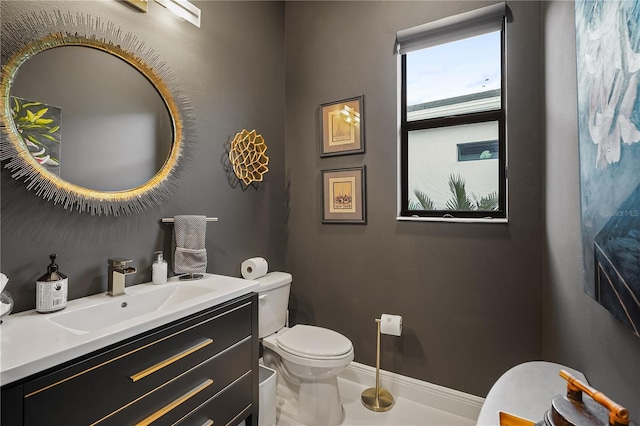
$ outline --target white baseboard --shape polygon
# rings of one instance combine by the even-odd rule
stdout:
[[[456,390],[433,384],[387,371],[381,370],[380,375],[381,386],[395,396],[399,397],[473,420],[477,419],[485,399],[483,398]],[[352,361],[338,377],[366,386],[375,387],[375,367],[369,366]]]

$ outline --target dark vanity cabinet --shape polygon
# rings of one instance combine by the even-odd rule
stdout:
[[[246,419],[248,425],[257,425],[258,411],[258,361],[257,294],[251,293],[152,330],[2,388],[1,426],[26,425],[70,426],[77,425],[187,425],[192,426],[237,424]]]

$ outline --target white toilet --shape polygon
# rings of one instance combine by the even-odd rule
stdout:
[[[284,272],[272,272],[256,280],[260,282],[259,295],[259,336],[264,347],[263,361],[265,365],[277,371],[278,377],[277,381],[278,411],[297,424],[330,426],[339,424],[343,418],[343,413],[336,376],[354,359],[354,351],[351,341],[340,333],[324,328],[306,325],[296,325],[291,328],[285,327],[292,275]]]

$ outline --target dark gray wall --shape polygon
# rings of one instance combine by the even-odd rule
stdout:
[[[219,218],[220,222],[208,224],[206,246],[209,258],[207,272],[240,276],[240,263],[250,256],[265,256],[273,269],[284,269],[284,5],[280,2],[196,2],[202,10],[202,27],[198,28],[184,21],[179,21],[156,2],[149,2],[149,14],[139,13],[119,1],[63,1],[2,1],[2,24],[39,10],[88,13],[105,21],[112,21],[126,32],[131,31],[149,47],[153,48],[176,76],[181,89],[191,102],[195,119],[195,137],[188,141],[188,155],[180,165],[181,180],[174,197],[162,206],[138,215],[119,217],[98,217],[67,210],[39,198],[27,190],[24,183],[13,180],[7,170],[2,170],[1,270],[10,278],[8,289],[16,300],[16,310],[35,308],[35,280],[45,272],[49,253],[57,253],[60,270],[69,276],[70,299],[106,290],[107,258],[117,256],[131,257],[139,272],[129,279],[132,284],[151,280],[150,269],[154,251],[162,249],[169,255],[172,228],[159,222],[161,218],[181,214],[202,214]],[[225,151],[234,135],[244,128],[256,129],[266,140],[270,162],[264,183],[244,189],[230,171]]]
[[[509,224],[410,223],[397,221],[397,153],[397,60],[393,50],[396,31],[492,3],[475,1],[407,2],[289,2],[286,6],[286,173],[289,189],[287,261],[293,275],[292,306],[295,322],[318,324],[340,331],[354,342],[356,361],[375,366],[375,319],[383,313],[401,314],[405,320],[403,337],[383,336],[382,368],[427,381],[483,396],[504,371],[520,362],[542,357],[541,253],[542,139],[540,128],[541,83],[539,2],[507,2],[513,13],[508,22],[508,102]],[[368,225],[321,225],[320,172],[324,168],[367,165]],[[318,104],[364,94],[366,154],[319,159]]]
[[[633,419],[637,422],[640,415],[640,339],[632,334],[631,330],[618,321],[583,291],[578,150],[575,37],[574,2],[543,2],[545,82],[546,161],[545,228],[546,239],[544,301],[544,358],[576,368],[585,374],[590,384],[630,410]]]

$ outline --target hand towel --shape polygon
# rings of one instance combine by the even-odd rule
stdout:
[[[205,246],[206,234],[206,216],[194,215],[179,215],[174,217],[174,272],[177,274],[184,274],[205,273],[207,264],[207,255]]]

